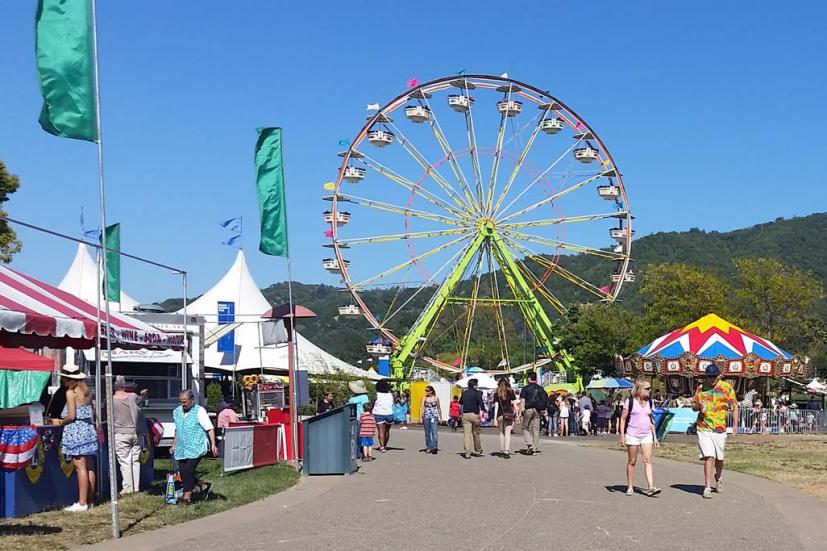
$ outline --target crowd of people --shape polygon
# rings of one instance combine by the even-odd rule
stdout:
[[[520,426],[525,447],[519,453],[529,456],[541,453],[539,438],[543,426],[548,437],[563,437],[575,434],[604,436],[616,433],[619,445],[626,450],[626,496],[635,495],[635,472],[638,458],[642,456],[647,486],[639,492],[653,498],[663,491],[655,485],[652,458],[659,444],[654,415],[654,409],[665,401],[657,394],[653,395],[651,379],[644,377],[638,378],[630,392],[599,401],[587,393],[550,395],[538,384],[536,372],[529,372],[527,384],[517,391],[507,378],[501,378],[495,391],[486,398],[478,386],[478,381],[472,378],[460,396],[453,396],[448,407],[448,426],[454,431],[463,428],[463,458],[483,457],[481,429],[486,420],[497,429],[499,449],[490,455],[508,459],[512,458],[511,435],[515,427]],[[696,423],[699,459],[703,461],[704,473],[703,499],[723,491],[723,474],[725,447],[728,433],[735,435],[739,430],[738,404],[733,387],[722,379],[719,367],[711,363],[706,369],[702,382],[688,404],[698,415]],[[371,402],[363,381],[349,383],[353,395],[348,402],[355,404],[357,411],[360,458],[367,462],[374,460],[373,447],[378,444],[379,453],[387,452],[391,426],[400,419],[394,416],[393,407],[401,398],[393,394],[387,381],[379,381],[376,386],[376,399]],[[438,436],[443,408],[433,386],[428,385],[419,407],[419,418],[412,420],[423,424],[426,453],[436,454],[439,450]]]

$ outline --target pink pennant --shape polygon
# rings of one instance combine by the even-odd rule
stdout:
[[[416,87],[418,85],[418,81],[416,78],[412,78],[407,81],[407,86],[410,88]]]
[[[326,230],[324,233],[325,238],[326,237],[331,238],[333,237],[333,231],[331,230]]]
[[[607,294],[610,292],[610,286],[608,285],[604,285],[606,286],[600,287],[600,291]]]
[[[462,359],[458,358],[453,362],[453,366],[455,367],[459,367],[461,364],[461,360]]]
[[[579,129],[583,129],[585,128],[583,124],[582,123],[578,121],[576,125],[576,128]]]

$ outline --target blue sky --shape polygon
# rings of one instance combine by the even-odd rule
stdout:
[[[724,231],[769,220],[827,210],[824,176],[827,68],[823,48],[827,10],[821,2],[797,2],[796,10],[770,2],[737,3],[592,2],[584,4],[533,2],[414,3],[344,2],[173,2],[147,0],[137,3],[99,2],[103,120],[109,220],[122,222],[122,250],[188,269],[191,295],[201,293],[221,276],[236,252],[220,243],[227,237],[217,221],[242,214],[245,221],[244,245],[254,275],[261,286],[286,278],[285,260],[258,254],[257,208],[252,158],[256,127],[275,125],[284,127],[289,223],[295,280],[337,284],[323,269],[322,184],[337,175],[339,139],[352,137],[363,124],[368,103],[387,101],[403,91],[409,77],[425,81],[459,71],[508,75],[550,91],[582,115],[600,134],[623,171],[638,235],[694,227]],[[21,188],[5,206],[11,216],[79,236],[79,212],[84,206],[89,226],[94,225],[97,202],[95,146],[48,135],[36,124],[41,102],[34,61],[34,0],[18,0],[0,4],[0,157],[21,179]],[[56,284],[74,255],[74,245],[20,229],[24,247],[11,266]],[[163,271],[124,262],[123,288],[144,302],[181,295],[178,280]]]

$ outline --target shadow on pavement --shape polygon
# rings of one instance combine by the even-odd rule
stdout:
[[[689,493],[699,495],[703,495],[704,486],[700,485],[692,484],[675,484],[670,487],[676,489]]]

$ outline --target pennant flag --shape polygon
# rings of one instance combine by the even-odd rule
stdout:
[[[608,285],[607,285],[600,287],[600,291],[607,294],[610,292],[610,286]]]
[[[349,139],[340,139],[338,143],[339,146],[347,147],[350,146],[351,142]]]
[[[53,135],[93,142],[98,141],[93,52],[93,33],[90,0],[39,0],[36,15],[36,60],[44,102],[39,119],[42,128]]]
[[[462,359],[458,358],[452,363],[453,367],[459,367],[461,364],[461,360]],[[463,71],[464,73],[464,70]]]
[[[109,301],[119,303],[121,299],[120,293],[120,224],[118,223],[106,227],[105,235],[105,241],[107,250],[106,263],[106,271],[104,284],[106,287]]]
[[[506,72],[500,75],[501,78],[508,78],[508,73]]]
[[[368,104],[366,107],[367,110],[378,110],[381,108],[380,107],[379,103],[371,103],[373,104]]]
[[[258,138],[255,149],[255,159],[257,183],[257,190],[261,229],[261,234],[259,250],[265,254],[277,256],[288,256],[287,222],[283,167],[282,136],[282,128],[260,128],[258,132]]]
[[[457,75],[464,75],[466,73],[466,69],[462,69],[457,72]]]
[[[238,235],[234,235],[227,240],[222,242],[223,245],[232,246],[241,238],[241,234],[236,234]]]
[[[583,129],[586,127],[581,123],[583,122],[578,121],[576,124],[576,129]]]
[[[359,361],[358,359],[356,363],[360,365],[364,362],[360,359]]]
[[[331,230],[327,230],[324,232],[324,236],[328,238],[332,238],[333,236],[333,231]]]
[[[328,190],[335,190],[335,183],[333,182],[327,182],[323,184],[323,189]]]
[[[97,239],[100,232],[100,228],[95,228],[88,230],[85,227],[85,222],[84,209],[85,208],[81,207],[80,220],[80,224],[83,235],[88,239]]]
[[[226,228],[235,222],[239,221],[242,217],[233,217],[235,218],[228,219],[221,222],[219,222],[219,225],[224,228]]]
[[[410,89],[411,88],[418,86],[418,79],[414,78],[412,78],[407,81],[407,85]]]

